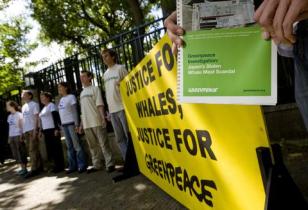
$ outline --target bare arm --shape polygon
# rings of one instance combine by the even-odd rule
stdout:
[[[39,123],[40,125],[39,120],[39,114],[35,114],[34,120],[35,124],[35,128],[33,129],[37,130],[40,126]]]
[[[72,105],[72,112],[74,120],[75,127],[78,127],[79,126],[79,122],[78,113],[77,104],[73,104],[75,105]]]
[[[40,138],[41,136],[42,138],[42,123],[40,118],[38,118],[38,126],[39,130],[38,128],[39,132],[38,134]]]
[[[34,117],[34,123],[35,127],[34,128],[32,136],[33,135],[34,136],[38,133],[40,126],[39,114],[35,114]]]
[[[18,126],[21,130],[21,133],[23,133],[23,120],[21,116],[18,120]],[[22,139],[22,135],[20,135],[20,141],[24,140]]]
[[[75,131],[80,134],[84,133],[83,132],[83,124],[81,119],[79,126],[79,127],[76,128]]]
[[[101,106],[97,106],[100,116],[102,120],[102,126],[105,128],[107,126],[105,116],[105,110],[103,105],[99,105]]]

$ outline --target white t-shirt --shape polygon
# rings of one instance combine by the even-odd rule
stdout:
[[[23,131],[24,133],[35,129],[35,115],[38,114],[39,114],[39,104],[33,101],[29,101],[31,102],[26,103],[22,106],[23,122]]]
[[[107,103],[109,108],[109,113],[114,113],[123,110],[124,108],[122,101],[118,84],[127,74],[127,72],[125,68],[125,66],[117,64],[116,64],[110,68],[108,68],[106,72],[104,74],[104,82],[106,94]]]
[[[74,122],[73,107],[77,102],[76,98],[74,95],[70,94],[61,98],[59,103],[58,108],[60,116],[61,122],[63,124],[72,123]]]
[[[97,106],[101,106],[105,104],[103,102],[100,88],[94,86],[90,86],[84,88],[80,95],[80,99],[81,109],[82,115],[81,116],[83,127],[84,129],[102,126],[102,120],[99,112]]]
[[[42,127],[43,130],[55,128],[55,123],[52,114],[53,111],[57,111],[56,107],[54,103],[50,103],[42,109],[39,115],[40,119],[41,119]]]
[[[11,113],[8,117],[7,121],[9,125],[9,137],[13,137],[22,135],[22,127],[20,120],[22,120],[22,113],[20,112],[16,112],[15,114]]]

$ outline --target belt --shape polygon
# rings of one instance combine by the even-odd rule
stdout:
[[[75,123],[73,122],[69,123],[62,124],[63,128],[64,127],[72,125],[75,125]]]

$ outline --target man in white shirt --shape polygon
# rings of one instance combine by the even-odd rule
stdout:
[[[39,104],[33,101],[33,94],[32,92],[28,90],[24,90],[21,96],[23,100],[26,103],[22,106],[23,124],[23,131],[26,141],[27,147],[28,147],[31,165],[31,170],[26,176],[26,178],[34,176],[38,174],[40,169],[42,168],[41,155],[40,157],[39,146],[38,129],[39,117],[38,119],[39,111]]]
[[[112,151],[111,149],[107,131],[106,126],[107,125],[105,117],[104,105],[101,94],[101,91],[99,87],[92,86],[91,80],[93,79],[93,74],[88,71],[82,71],[80,77],[82,83],[84,88],[80,95],[81,113],[81,124],[79,130],[80,133],[83,128],[88,143],[92,158],[93,167],[88,168],[88,172],[94,172],[102,168],[101,158],[102,159],[101,153],[103,153],[105,161],[107,172],[111,172],[115,170],[115,168]]]
[[[104,49],[101,53],[103,60],[105,64],[108,68],[104,75],[104,82],[106,94],[106,97],[110,114],[112,124],[118,144],[120,148],[122,156],[124,160],[126,155],[128,140],[128,128],[127,121],[125,115],[124,108],[121,97],[119,87],[120,82],[127,74],[126,68],[122,65],[117,64],[116,61],[117,55],[113,50],[109,49]]]

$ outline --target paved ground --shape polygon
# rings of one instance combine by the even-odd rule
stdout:
[[[57,210],[66,209],[70,210],[85,209],[123,210],[156,209],[176,209],[181,210],[185,208],[141,175],[116,183],[112,183],[112,175],[116,175],[116,173],[108,174],[104,171],[100,171],[92,174],[80,174],[76,173],[68,175],[61,173],[59,175],[49,174],[46,173],[39,177],[28,180],[24,180],[16,175],[18,168],[10,163],[0,168],[0,209],[10,210],[11,209],[17,210],[34,209],[53,209]]]
[[[26,210],[30,209],[55,210],[77,210],[81,209],[92,210],[140,210],[144,209],[159,210],[183,210],[187,209],[180,204],[142,175],[137,176],[114,184],[111,178],[117,175],[117,172],[109,174],[104,171],[100,171],[95,173],[90,174],[82,173],[84,174],[75,173],[67,175],[63,172],[57,175],[46,172],[40,176],[27,180],[22,178],[17,175],[18,167],[12,163],[7,163],[4,165],[0,166],[0,210]],[[115,156],[116,162],[121,163],[120,152],[115,142],[111,140]],[[110,139],[115,139],[112,133],[108,135]],[[84,139],[83,143],[87,151],[88,149]],[[65,149],[64,142],[63,143],[63,149]],[[41,150],[42,154],[45,151]]]
[[[308,202],[308,181],[307,177],[308,173],[308,139],[304,139],[306,140],[295,140],[283,141],[281,142],[284,161],[287,168],[294,181],[304,196],[307,202]]]

